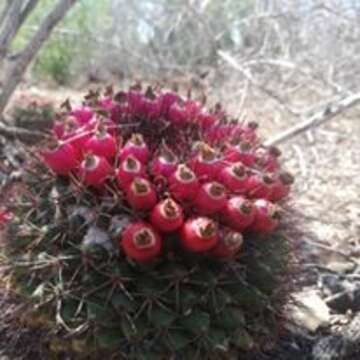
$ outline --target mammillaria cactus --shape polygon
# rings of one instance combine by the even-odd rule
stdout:
[[[40,156],[27,158],[20,188],[9,199],[7,206],[12,215],[8,217],[6,254],[12,287],[33,300],[37,314],[46,315],[53,325],[48,334],[56,334],[67,350],[96,359],[103,353],[126,359],[228,359],[232,354],[260,350],[275,338],[280,328],[282,309],[287,299],[292,256],[290,244],[277,228],[282,223],[280,218],[282,203],[288,196],[293,178],[281,168],[277,149],[263,147],[254,122],[244,123],[232,120],[218,104],[210,111],[197,101],[182,98],[175,92],[149,88],[144,92],[137,86],[103,98],[94,95],[86,97],[82,107],[61,112],[54,126],[53,141],[44,143],[40,149],[32,152]]]

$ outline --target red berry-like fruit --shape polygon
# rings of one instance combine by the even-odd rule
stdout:
[[[146,89],[145,95],[143,101],[143,116],[148,119],[156,119],[160,116],[162,108],[162,102],[161,98],[157,97],[152,87],[150,86]]]
[[[58,139],[62,139],[64,135],[65,129],[65,124],[63,121],[55,120],[52,129],[53,135]]]
[[[199,152],[190,162],[190,166],[198,178],[209,179],[211,180],[216,178],[220,169],[221,163],[219,159],[215,150],[208,145],[204,143],[200,143],[198,147]]]
[[[264,199],[257,199],[254,203],[256,210],[256,214],[255,219],[251,227],[253,231],[264,233],[268,233],[274,231],[279,224],[280,218],[280,212],[278,207],[269,201]]]
[[[138,222],[128,225],[124,231],[120,239],[120,245],[128,257],[138,262],[143,263],[149,262],[154,260],[160,255],[162,246],[162,241],[160,236],[152,226],[146,223]]]
[[[235,193],[241,194],[246,192],[247,188],[247,182],[248,176],[245,167],[239,162],[226,167],[220,172],[219,179],[220,182],[225,185],[225,187]]]
[[[240,162],[246,166],[251,167],[255,164],[256,157],[254,151],[253,147],[251,143],[247,141],[244,141],[239,144],[235,146],[230,146],[225,152],[225,159],[230,162]]]
[[[152,173],[156,176],[163,176],[167,178],[176,171],[178,160],[175,154],[168,147],[164,146],[161,150],[160,155],[154,159],[152,166]]]
[[[67,175],[78,167],[79,163],[78,153],[74,147],[70,144],[65,143],[63,144],[59,143],[51,144],[50,148],[42,152],[42,156],[47,166],[58,175]]]
[[[254,207],[252,203],[248,200],[241,196],[235,196],[228,200],[226,205],[224,218],[226,223],[231,227],[239,231],[242,231],[248,228],[253,222],[255,218],[256,212]]]
[[[212,114],[211,114],[204,110],[203,110],[199,112],[197,116],[197,121],[203,131],[207,131],[215,125],[216,121],[216,117]]]
[[[205,217],[195,217],[197,218],[192,218],[186,221],[181,229],[181,242],[185,249],[189,251],[199,253],[206,252],[215,247],[217,243],[219,238],[218,231],[218,226],[214,221],[209,218]]]
[[[292,185],[294,181],[294,178],[290,173],[286,172],[281,172],[276,178],[274,183],[272,187],[272,191],[270,195],[270,200],[274,202],[275,202],[279,201],[288,196],[289,193]]]
[[[247,182],[247,195],[248,197],[253,199],[257,199],[261,198],[268,199],[271,195],[274,182],[274,177],[271,173],[268,173],[264,174],[255,174],[250,176]]]
[[[164,93],[160,95],[161,105],[161,113],[166,117],[171,106],[175,103],[179,101],[179,95],[175,92],[169,91]]]
[[[128,156],[131,155],[138,159],[138,160],[144,164],[146,164],[148,160],[149,156],[149,150],[147,145],[144,141],[143,136],[140,134],[133,134],[132,136],[126,143],[121,151],[120,155],[120,159],[123,160]]]
[[[219,258],[229,258],[233,257],[238,253],[241,248],[243,244],[243,237],[241,233],[228,228],[222,228],[219,232],[219,240],[216,246],[211,250],[210,255]]]
[[[11,221],[12,217],[12,215],[10,211],[5,208],[0,208],[0,229],[2,229]]]
[[[161,232],[167,233],[172,232],[178,229],[182,226],[184,220],[183,211],[179,204],[177,204],[174,200],[170,199],[166,199],[156,205],[153,209],[151,213],[150,220],[152,225]]]
[[[91,136],[92,127],[88,124],[84,125],[80,127],[71,119],[67,119],[64,125],[64,131],[62,136],[62,140],[64,140],[68,143],[72,145],[77,151],[82,161],[85,148],[84,147],[86,143]]]
[[[72,110],[69,114],[75,117],[79,124],[84,125],[88,123],[93,118],[94,114],[94,112],[88,107],[83,107]]]
[[[157,201],[156,193],[151,183],[147,180],[143,178],[136,177],[129,186],[126,191],[126,197],[128,202],[133,209],[140,210],[148,210],[152,209],[155,205]]]
[[[179,100],[179,101],[174,102],[170,107],[168,111],[168,117],[170,121],[174,126],[179,127],[183,127],[187,125],[188,120],[188,116],[184,102]]]
[[[88,186],[101,187],[105,183],[107,179],[113,172],[112,168],[108,161],[104,157],[88,154],[82,162],[79,169],[79,176],[81,180],[84,184]]]
[[[225,189],[223,185],[217,182],[209,182],[202,185],[193,203],[197,211],[202,215],[210,215],[220,211],[226,206],[226,202],[227,198]]]
[[[199,187],[199,183],[194,172],[185,165],[183,164],[179,164],[175,172],[171,176],[169,180],[169,189],[174,198],[180,201],[189,201],[193,199],[196,195],[198,191]]]
[[[249,121],[243,128],[242,137],[247,141],[248,141],[253,144],[254,144],[257,142],[258,138],[257,132],[256,132],[258,128],[258,123],[254,121]]]
[[[119,186],[124,189],[133,181],[135,177],[139,177],[144,178],[146,177],[146,171],[144,166],[138,159],[131,155],[127,156],[121,163],[116,175],[117,181]]]
[[[280,165],[278,159],[279,158],[281,154],[280,150],[276,147],[273,146],[268,149],[260,148],[256,151],[255,156],[256,154],[256,165],[263,171],[269,172],[273,172],[277,171],[280,167]]]
[[[117,152],[117,146],[115,138],[107,132],[106,127],[99,125],[94,135],[89,138],[86,142],[84,146],[85,151],[92,154],[105,157],[105,158],[110,159],[114,158]]]

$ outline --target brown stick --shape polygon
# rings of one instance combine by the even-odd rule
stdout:
[[[44,20],[41,24],[38,30],[34,35],[25,48],[19,55],[10,68],[3,81],[4,86],[0,95],[0,117],[3,112],[12,94],[21,80],[24,73],[31,62],[58,23],[65,15],[70,8],[74,5],[77,0],[59,0],[57,4]]]
[[[0,28],[2,24],[8,13],[11,6],[11,0],[7,0],[5,5],[4,5],[2,13],[0,15]]]
[[[269,140],[264,143],[265,146],[270,146],[279,144],[292,138],[310,129],[318,126],[332,119],[344,111],[360,103],[360,93],[354,93],[356,94],[349,95],[337,101],[330,103],[321,110],[302,122],[288,129]],[[234,69],[242,73],[245,78],[247,79],[264,93],[279,103],[295,116],[300,117],[301,113],[296,112],[289,108],[284,102],[284,100],[279,97],[268,89],[257,83],[247,69],[245,69],[230,55],[220,50],[219,50],[217,54]]]
[[[14,0],[11,4],[4,17],[4,26],[1,30],[0,37],[0,65],[2,59],[6,56],[9,46],[17,31],[20,18],[21,11],[23,0]]]
[[[27,18],[30,13],[34,10],[39,1],[40,0],[29,0],[27,4],[25,5],[23,10],[20,15],[19,23],[19,27],[21,27],[24,22]]]
[[[276,145],[292,138],[310,129],[318,126],[332,119],[344,111],[359,104],[360,102],[360,93],[356,93],[331,104],[327,106],[322,110],[316,113],[308,119],[290,128],[271,139],[263,144],[266,146]]]
[[[43,140],[50,137],[49,135],[43,132],[37,131],[32,131],[18,127],[10,126],[5,125],[4,123],[0,121],[0,135],[2,135],[6,138],[10,139],[14,139],[17,138],[26,142],[29,141],[33,142],[39,140]]]

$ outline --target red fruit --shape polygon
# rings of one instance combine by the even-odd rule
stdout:
[[[216,119],[214,115],[209,113],[205,111],[201,111],[197,116],[197,121],[203,131],[207,131],[216,124]]]
[[[196,195],[199,187],[199,183],[194,172],[185,165],[183,164],[179,164],[175,172],[171,176],[169,180],[169,189],[171,193],[177,200],[182,201],[189,201],[193,199]]]
[[[112,98],[113,97],[107,97],[100,99],[98,102],[98,106],[103,109],[106,110],[111,111],[114,105]]]
[[[109,118],[99,118],[97,117],[90,121],[85,127],[86,127],[88,131],[90,131],[93,133],[95,133],[97,129],[100,132],[107,132],[114,137],[118,136],[119,131],[118,130],[114,121]]]
[[[53,133],[57,139],[62,139],[65,131],[65,123],[62,121],[54,121],[54,126],[53,124],[52,131]]]
[[[216,178],[221,167],[221,163],[219,159],[215,150],[208,145],[204,143],[200,143],[198,149],[199,147],[199,152],[196,157],[190,160],[190,166],[198,178],[209,179],[214,179]]]
[[[249,178],[247,182],[247,196],[250,198],[257,199],[261,198],[268,199],[271,195],[274,182],[274,176],[268,173],[266,174],[255,174],[249,177]]]
[[[274,202],[275,202],[279,201],[288,196],[289,193],[292,185],[294,181],[294,178],[290,173],[286,172],[281,172],[276,178],[274,183],[272,187],[272,191],[270,195],[270,200]]]
[[[212,249],[210,254],[215,257],[222,258],[229,258],[233,257],[238,253],[241,248],[243,244],[243,237],[241,233],[232,230],[228,228],[223,228],[219,233],[219,241],[217,245]]]
[[[128,119],[128,118],[131,113],[131,111],[129,103],[129,98],[128,93],[127,93],[123,91],[119,91],[114,97],[115,101],[110,113],[110,117],[113,122],[118,123],[122,122],[124,120]]]
[[[149,86],[145,92],[145,96],[143,102],[143,115],[148,119],[156,119],[160,116],[162,108],[162,101],[161,99],[157,97],[152,88],[152,87]]]
[[[253,148],[250,142],[242,142],[238,145],[234,146],[230,146],[225,152],[225,159],[230,162],[240,162],[244,164],[246,166],[251,167],[254,165],[256,158]]]
[[[230,190],[235,193],[245,193],[247,189],[247,181],[248,177],[244,166],[240,163],[235,163],[223,169],[220,173],[219,178],[220,182],[226,186]]]
[[[188,121],[188,117],[185,105],[183,101],[177,101],[170,106],[168,113],[168,117],[171,123],[175,126],[182,127],[186,126]]]
[[[179,96],[176,92],[170,91],[164,93],[160,95],[161,103],[161,113],[166,116],[167,116],[169,110],[171,106],[175,103],[179,101]]]
[[[218,227],[216,223],[212,220],[206,217],[198,217],[187,220],[184,224],[181,230],[181,240],[182,244],[187,251],[202,253],[200,252],[205,252],[213,248],[217,243],[219,238],[218,231]]]
[[[120,159],[123,160],[128,156],[131,155],[138,159],[138,160],[144,164],[147,163],[149,156],[149,151],[148,147],[145,142],[144,143],[143,136],[140,134],[133,134],[132,136],[127,142],[123,148],[120,155]]]
[[[79,128],[78,125],[70,121],[66,121],[64,131],[62,139],[69,143],[77,150],[80,161],[83,159],[83,154],[85,149],[84,147],[86,143],[91,136],[92,129],[90,124],[85,125]]]
[[[177,167],[178,159],[176,156],[168,147],[164,146],[161,151],[160,155],[154,159],[154,161],[152,165],[152,173],[156,176],[163,176],[167,178],[168,177],[173,173],[175,172]]]
[[[11,212],[4,208],[0,208],[0,229],[1,229],[6,225],[9,223],[12,218],[12,216]]]
[[[196,123],[199,112],[200,114],[201,109],[201,105],[198,103],[192,100],[187,100],[184,105],[185,105],[185,109],[187,116],[187,118],[188,120]]]
[[[262,171],[273,172],[277,171],[280,167],[280,165],[278,159],[281,154],[280,150],[275,147],[271,147],[268,149],[261,148],[256,151],[256,165],[261,168]]]
[[[82,108],[74,109],[74,110],[70,112],[70,115],[74,116],[79,123],[79,124],[84,125],[88,123],[92,118],[94,114],[94,112],[88,107],[80,107]]]
[[[252,226],[252,230],[255,231],[265,233],[271,232],[276,229],[279,224],[280,218],[280,213],[278,207],[272,203],[264,199],[257,199],[254,204],[256,209],[256,214],[254,222]]]
[[[257,143],[258,137],[256,132],[258,128],[258,124],[256,122],[252,121],[250,122],[249,122],[244,126],[242,134],[243,139],[247,140],[248,141],[253,144]]]
[[[146,171],[143,164],[139,160],[133,156],[129,155],[122,161],[119,168],[117,172],[117,181],[119,186],[124,189],[133,181],[135,177],[139,177],[146,178]]]
[[[151,218],[151,224],[161,232],[167,233],[172,232],[178,229],[182,226],[184,220],[183,211],[181,207],[174,200],[170,199],[166,199],[156,205],[153,209],[151,213],[150,220]]]
[[[136,89],[135,89],[128,91],[127,98],[128,96],[128,101],[131,113],[135,116],[144,116],[144,107],[145,97],[143,93]]]
[[[126,197],[128,202],[133,209],[140,210],[148,210],[152,209],[155,205],[157,200],[155,191],[151,183],[147,180],[143,178],[136,177],[131,183],[129,187],[127,188],[126,193]]]
[[[160,255],[162,246],[162,241],[160,236],[152,226],[148,224],[141,222],[137,222],[127,226],[122,235],[120,241],[120,245],[124,251],[127,256],[132,259],[139,262],[147,262],[151,261],[155,259]]]
[[[224,218],[226,223],[233,228],[239,231],[242,231],[248,228],[253,222],[256,214],[255,209],[252,203],[248,200],[241,196],[235,196],[228,200],[226,205]]]
[[[213,214],[221,210],[225,207],[226,203],[226,192],[224,186],[219,183],[215,182],[209,182],[202,185],[194,201],[194,205],[199,213],[203,215],[208,215]]]
[[[58,175],[68,175],[72,171],[78,167],[79,163],[78,154],[74,147],[70,144],[65,144],[67,143],[62,144],[54,143],[56,144],[49,149],[42,152],[42,155],[47,166]]]
[[[117,152],[117,146],[115,138],[106,131],[106,127],[100,125],[94,135],[89,138],[86,142],[84,146],[85,151],[91,153],[95,155],[102,156],[108,159],[114,158]]]
[[[90,186],[98,187],[102,186],[110,175],[112,174],[113,170],[111,166],[108,162],[104,157],[88,154],[83,161],[80,166],[79,170],[79,174],[80,178],[85,185]]]

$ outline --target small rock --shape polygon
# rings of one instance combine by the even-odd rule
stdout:
[[[335,360],[344,359],[346,353],[347,343],[345,339],[341,336],[337,335],[332,335],[320,339],[315,345],[312,352],[313,358],[315,360]]]
[[[352,287],[331,296],[326,299],[326,303],[331,309],[337,313],[344,314],[350,309],[354,312],[360,311],[360,285],[353,285]]]
[[[356,265],[355,263],[348,261],[334,261],[327,264],[326,267],[330,270],[337,273],[347,273],[351,272],[355,269]]]
[[[119,236],[124,229],[130,224],[131,220],[132,219],[128,216],[124,215],[120,216],[116,216],[112,217],[110,227],[110,232],[113,237],[115,237]]]
[[[290,309],[290,315],[295,323],[311,332],[315,332],[319,327],[327,326],[330,322],[330,309],[324,301],[319,295],[317,291],[312,289],[306,289],[301,292],[294,295],[294,305]]]
[[[106,249],[106,250],[111,251],[113,250],[113,244],[108,233],[107,233],[96,226],[91,226],[88,230],[83,240],[83,244],[81,244],[85,247],[90,247],[94,245],[99,245]]]
[[[343,282],[339,275],[335,274],[324,274],[320,276],[318,285],[326,297],[330,296],[337,293],[344,291],[345,289]]]

